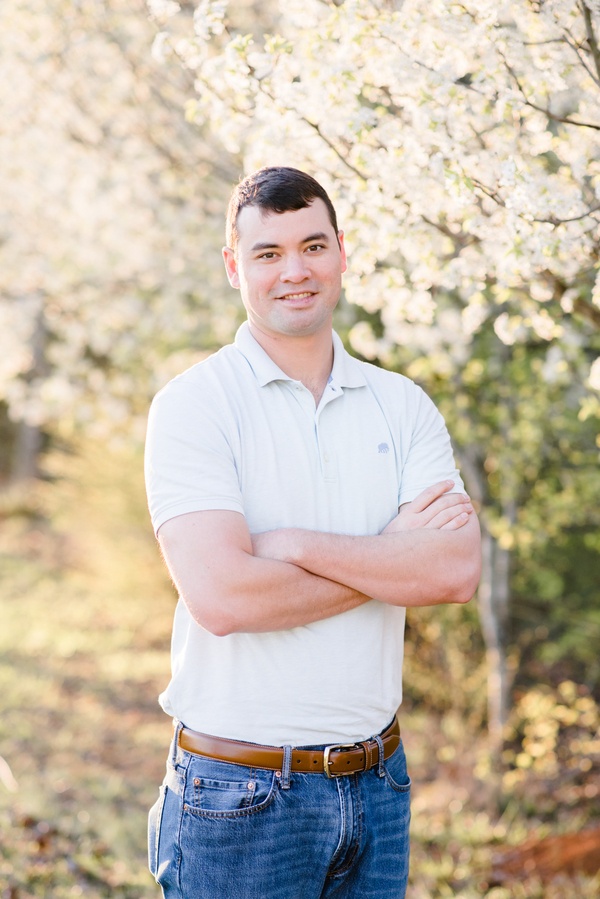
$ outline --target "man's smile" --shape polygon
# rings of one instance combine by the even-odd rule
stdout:
[[[283,300],[300,300],[309,298],[314,296],[316,292],[309,292],[305,291],[300,293],[288,293],[280,296],[276,299]]]

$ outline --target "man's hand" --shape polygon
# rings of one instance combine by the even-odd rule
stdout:
[[[435,484],[425,490],[411,502],[403,504],[397,516],[387,525],[381,534],[387,534],[422,528],[446,530],[457,530],[466,524],[474,510],[469,498],[463,494],[447,492],[454,487],[454,481],[444,481]]]

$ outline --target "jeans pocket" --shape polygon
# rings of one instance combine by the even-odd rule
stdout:
[[[401,741],[399,746],[392,756],[386,760],[384,764],[385,778],[389,785],[398,793],[406,793],[410,792],[411,786],[411,781],[407,771],[406,759],[403,745]]]
[[[251,769],[242,769],[226,763],[213,763],[213,765],[204,765],[202,771],[190,768],[185,792],[184,807],[186,811],[201,817],[242,817],[258,812],[271,804],[277,791],[277,780],[274,772],[258,771]]]
[[[167,788],[164,783],[160,788],[158,798],[150,810],[148,817],[148,865],[152,876],[156,878],[158,867],[160,832],[163,812]]]

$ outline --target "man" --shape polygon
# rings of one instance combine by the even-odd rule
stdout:
[[[455,466],[445,424],[429,399],[410,380],[351,358],[331,328],[346,263],[343,235],[328,195],[312,177],[291,168],[265,168],[239,183],[229,204],[224,262],[231,286],[240,291],[248,317],[232,344],[173,380],[154,399],[149,422],[146,471],[150,510],[161,548],[180,597],[174,621],[171,681],[160,703],[175,720],[175,735],[160,796],[150,815],[150,867],[166,897],[185,899],[319,899],[323,897],[387,899],[404,896],[408,871],[409,782],[396,713],[400,700],[405,607],[469,600],[476,589],[480,568],[478,523]]]

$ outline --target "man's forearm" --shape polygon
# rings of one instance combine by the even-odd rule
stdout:
[[[159,533],[160,545],[171,575],[181,597],[198,624],[218,636],[239,632],[260,632],[288,629],[333,616],[361,605],[371,599],[355,589],[331,579],[319,576],[295,565],[272,558],[261,558],[254,554],[244,518],[237,513],[215,511],[194,513],[172,519],[164,524]]]
[[[256,541],[258,551],[289,562],[321,577],[333,579],[386,603],[404,606],[417,606],[451,602],[466,602],[473,596],[479,577],[479,527],[474,514],[460,530],[423,529],[393,532],[372,536],[358,537],[317,532],[299,529],[284,529],[273,532]]]
[[[236,585],[224,585],[221,595],[215,595],[215,610],[224,626],[223,634],[237,632],[260,632],[289,629],[333,616],[357,607],[372,599],[353,587],[291,563],[278,560],[247,557],[235,577]]]

